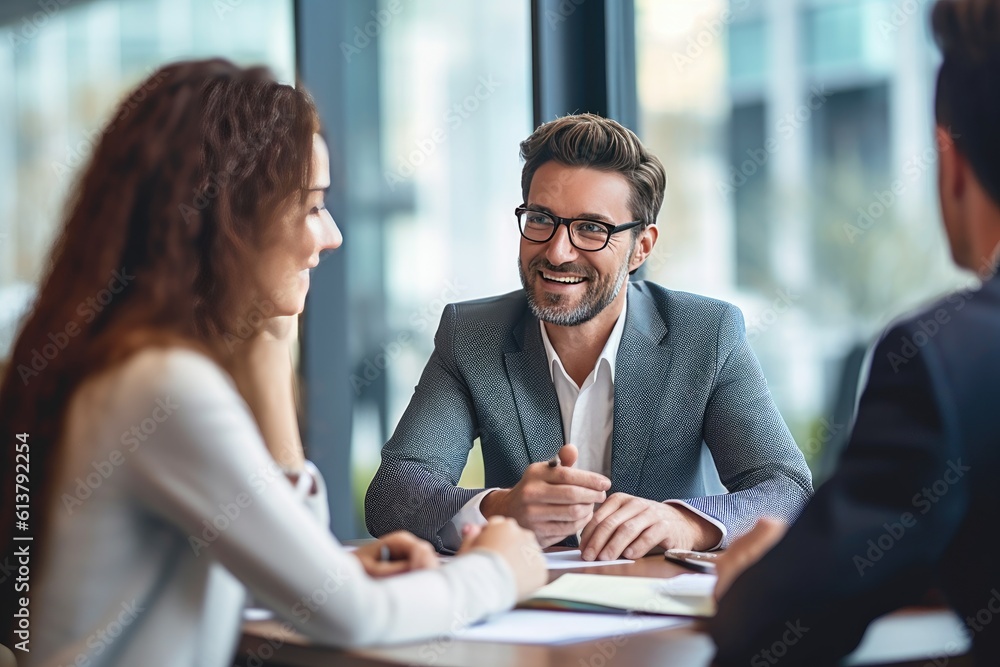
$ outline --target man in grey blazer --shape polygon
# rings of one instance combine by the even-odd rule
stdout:
[[[524,291],[445,307],[434,349],[408,407],[382,453],[382,463],[366,495],[366,522],[373,536],[407,528],[442,550],[457,549],[464,531],[495,514],[511,516],[534,532],[543,546],[578,539],[585,559],[637,558],[656,548],[719,548],[750,529],[760,515],[792,519],[812,492],[810,472],[772,400],[758,363],[749,346],[740,310],[724,302],[628,279],[652,252],[658,233],[655,223],[667,181],[662,165],[629,130],[608,119],[582,113],[543,124],[521,144],[523,205],[515,211],[521,235],[518,267]],[[475,438],[481,440],[487,488],[466,489],[456,486]],[[703,442],[728,493],[706,496]]]

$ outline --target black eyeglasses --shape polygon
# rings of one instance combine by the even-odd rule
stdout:
[[[523,206],[515,209],[521,235],[526,240],[537,243],[546,243],[554,237],[559,225],[567,225],[570,243],[579,250],[590,252],[600,251],[606,247],[612,235],[641,225],[643,221],[634,221],[618,225],[587,219],[567,219],[548,213],[529,209]]]

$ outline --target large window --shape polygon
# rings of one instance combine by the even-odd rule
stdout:
[[[890,0],[791,0],[769,3],[746,0],[636,0],[640,134],[666,164],[670,181],[660,221],[661,236],[647,275],[666,286],[732,300],[743,309],[750,338],[779,406],[820,480],[829,472],[830,454],[846,437],[858,372],[865,347],[890,319],[960,281],[949,260],[937,210],[934,175],[936,166],[930,102],[936,55],[926,33],[923,11],[899,19]]]
[[[72,183],[119,97],[154,67],[179,58],[219,55],[244,64],[267,63],[284,82],[295,80],[295,50],[325,50],[308,73],[328,125],[345,245],[339,254],[347,276],[315,290],[310,303],[333,302],[346,323],[327,352],[349,362],[349,371],[309,381],[349,384],[348,399],[314,404],[311,415],[337,404],[336,418],[313,426],[317,460],[339,451],[325,472],[356,495],[352,516],[359,517],[362,495],[432,349],[434,335],[444,304],[520,289],[515,264],[519,239],[511,210],[520,202],[518,144],[532,129],[531,3],[526,0],[353,0],[339,4],[286,0],[96,0],[14,20],[0,28],[0,360],[6,355],[19,317],[31,300]],[[660,240],[644,274],[663,285],[729,300],[742,307],[750,337],[780,408],[820,479],[846,433],[863,350],[890,318],[961,281],[948,258],[936,208],[930,99],[936,58],[921,11],[899,18],[891,0],[634,0],[639,135],[666,165],[670,182],[660,219]],[[302,16],[335,16],[305,44]],[[583,63],[560,62],[566,73],[591,82]],[[481,482],[481,460],[474,451],[465,482]]]
[[[420,373],[433,348],[433,336],[446,303],[500,294],[520,288],[515,262],[520,238],[512,210],[521,203],[519,144],[531,131],[531,61],[529,3],[495,0],[459,3],[441,0],[406,3],[378,2],[376,12],[399,8],[373,45],[377,50],[377,138],[367,148],[380,147],[380,161],[369,185],[381,205],[362,225],[350,220],[344,246],[350,260],[349,286],[352,309],[352,394],[355,398],[352,449],[358,503],[380,461],[380,450],[408,403]],[[481,457],[475,451],[465,481],[481,480]]]
[[[0,28],[0,129],[0,361],[7,356],[20,317],[30,305],[55,233],[62,221],[68,189],[82,169],[119,99],[161,64],[185,58],[221,56],[242,64],[266,64],[285,82],[295,81],[292,0],[220,0],[212,3],[195,0],[96,0],[77,4],[49,3],[29,6],[36,10]]]

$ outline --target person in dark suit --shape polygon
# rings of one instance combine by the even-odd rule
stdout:
[[[494,515],[512,516],[534,532],[544,547],[578,534],[585,559],[635,558],[662,547],[713,549],[748,531],[759,515],[795,516],[812,491],[810,473],[772,399],[760,367],[749,346],[740,310],[728,303],[628,279],[653,250],[666,179],[662,165],[631,132],[612,120],[582,113],[543,124],[521,145],[523,205],[515,211],[522,238],[518,265],[524,291],[445,307],[434,350],[408,407],[382,453],[382,463],[369,488],[365,504],[368,529],[377,536],[404,526],[444,550],[456,547],[463,529]],[[474,439],[482,440],[487,489],[462,489],[457,485]],[[713,475],[730,493],[711,493]],[[703,442],[712,454],[706,471]]]
[[[849,444],[833,477],[822,486],[787,533],[779,523],[763,522],[720,559],[719,607],[710,625],[719,664],[826,664],[856,647],[871,619],[922,599],[930,588],[940,589],[969,632],[977,665],[1000,665],[1000,561],[995,550],[1000,499],[1000,280],[996,276],[1000,239],[1000,92],[995,77],[1000,68],[1000,3],[996,0],[941,0],[932,8],[932,28],[944,56],[937,82],[936,103],[940,204],[952,256],[958,265],[977,272],[983,281],[980,288],[956,293],[892,326],[877,345]]]

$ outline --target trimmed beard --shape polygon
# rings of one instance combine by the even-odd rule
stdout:
[[[518,273],[527,298],[529,307],[536,319],[559,326],[575,326],[588,322],[609,306],[613,302],[628,279],[629,271],[629,261],[624,261],[615,279],[597,280],[597,274],[592,268],[567,264],[556,267],[551,264],[542,255],[530,264],[528,274],[535,276],[541,268],[555,272],[571,270],[571,272],[584,275],[587,280],[586,291],[578,305],[570,311],[561,306],[566,296],[557,294],[545,294],[539,297],[534,288],[534,283],[529,281],[521,261],[517,259]]]

